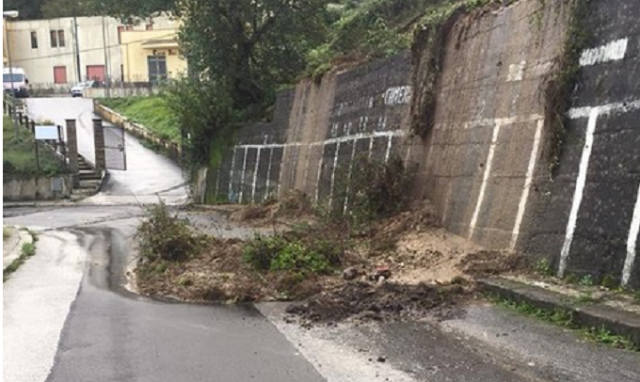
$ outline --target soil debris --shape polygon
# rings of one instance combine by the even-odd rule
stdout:
[[[291,191],[279,201],[272,199],[258,205],[248,205],[230,214],[229,219],[232,222],[259,225],[271,224],[280,220],[285,220],[289,222],[296,220],[312,220],[313,209],[308,197],[305,193],[298,191]]]
[[[392,283],[384,283],[379,285],[363,282],[353,282],[341,286],[330,291],[326,291],[310,298],[304,302],[291,304],[286,310],[287,313],[298,316],[309,324],[319,322],[323,323],[341,321],[351,318],[361,321],[383,321],[391,319],[396,320],[408,317],[421,317],[435,308],[451,304],[460,299],[469,291],[459,285],[434,286],[423,283],[415,285],[407,285]]]

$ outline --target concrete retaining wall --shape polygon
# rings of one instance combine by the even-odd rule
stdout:
[[[443,63],[437,77],[435,110],[413,110],[413,115],[435,121],[424,137],[411,136],[410,102],[413,90],[423,85],[412,82],[412,56],[408,53],[340,73],[327,74],[319,85],[305,80],[292,91],[280,94],[273,123],[250,126],[238,132],[238,144],[230,149],[219,168],[210,170],[205,193],[235,202],[254,203],[293,189],[303,190],[317,201],[333,201],[336,167],[349,166],[360,152],[385,161],[394,151],[420,167],[413,192],[417,198],[430,199],[445,228],[492,249],[519,251],[551,259],[559,274],[591,274],[598,280],[608,275],[626,285],[640,286],[640,261],[636,261],[640,223],[640,75],[640,3],[635,0],[587,1],[586,19],[580,20],[594,36],[581,56],[580,79],[572,94],[566,136],[557,174],[552,176],[549,162],[553,121],[545,120],[545,87],[560,69],[557,64],[568,38],[572,0],[554,1],[522,0],[508,7],[487,9],[459,17],[445,37]]]
[[[51,200],[68,198],[71,194],[71,190],[70,186],[72,183],[71,177],[68,176],[28,178],[18,177],[13,177],[6,173],[3,179],[3,201],[21,201],[44,200]],[[62,191],[53,191],[55,185],[61,185]]]
[[[406,120],[411,96],[410,75],[410,55],[406,53],[389,59],[377,61],[356,69],[324,76],[320,85],[310,81],[303,81],[293,90],[279,94],[273,121],[267,124],[258,124],[242,129],[238,134],[238,143],[225,158],[220,166],[213,172],[216,180],[207,192],[214,194],[213,199],[225,199],[233,202],[250,203],[260,202],[268,198],[281,196],[291,190],[303,190],[316,201],[327,201],[331,204],[335,186],[335,174],[338,166],[349,167],[357,155],[363,154],[368,156],[382,154],[384,160],[389,158],[394,148],[398,148],[401,137],[406,135],[408,126]]]

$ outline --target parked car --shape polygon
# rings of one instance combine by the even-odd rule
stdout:
[[[22,68],[3,68],[3,88],[5,93],[11,93],[13,87],[13,95],[17,98],[24,98],[29,97],[29,88],[28,86],[29,82],[25,72]]]
[[[72,97],[82,97],[84,94],[84,90],[90,88],[94,88],[101,87],[102,84],[98,81],[91,80],[87,81],[81,82],[75,86],[71,88],[71,93]]]

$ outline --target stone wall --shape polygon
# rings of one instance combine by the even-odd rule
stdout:
[[[640,2],[633,0],[600,0],[578,1],[587,7],[581,28],[594,35],[580,57],[580,77],[573,91],[560,163],[553,175],[549,169],[555,121],[546,120],[546,87],[562,69],[558,64],[569,36],[573,0],[556,1],[522,0],[506,7],[492,7],[457,17],[444,37],[441,69],[437,74],[434,110],[413,111],[413,115],[434,122],[423,137],[412,136],[410,102],[413,88],[423,90],[421,80],[428,75],[421,66],[412,80],[412,55],[407,53],[339,73],[326,74],[319,85],[305,80],[293,90],[280,94],[272,123],[247,127],[239,132],[238,141],[218,168],[209,170],[208,188],[202,191],[233,202],[256,203],[294,189],[304,190],[315,202],[333,202],[336,170],[340,165],[349,168],[359,153],[386,161],[394,151],[400,153],[408,163],[417,163],[419,169],[413,191],[416,198],[430,199],[444,227],[488,248],[523,252],[549,258],[559,274],[590,274],[597,280],[609,276],[626,285],[640,286],[640,261],[636,261],[640,220],[640,51]],[[429,56],[419,50],[416,57]]]
[[[543,178],[536,182],[537,191],[531,195],[532,212],[524,218],[522,248],[525,252],[550,254],[561,276],[570,272],[578,275],[591,274],[598,280],[608,276],[624,283],[640,288],[640,262],[636,261],[640,215],[640,26],[640,2],[631,0],[588,1],[587,18],[583,21],[592,35],[588,50],[582,51],[579,84],[573,92],[564,150],[556,176],[552,183]]]
[[[445,40],[445,53],[437,89],[434,125],[425,141],[419,141],[412,157],[421,165],[420,180],[421,193],[432,201],[446,228],[491,249],[517,248],[523,217],[526,211],[532,180],[537,176],[545,176],[544,164],[541,160],[542,142],[545,138],[543,85],[554,61],[562,51],[567,20],[567,7],[564,2],[545,6],[537,1],[521,1],[512,6],[491,12],[460,16]]]
[[[3,201],[23,201],[46,200],[62,199],[70,197],[71,192],[70,184],[72,184],[70,176],[44,177],[16,177],[5,174],[3,181]]]
[[[271,197],[283,196],[290,190],[303,190],[315,201],[332,201],[337,166],[348,168],[358,154],[370,156],[382,154],[382,160],[389,159],[393,148],[399,147],[400,138],[407,133],[408,104],[411,98],[410,73],[410,55],[406,53],[392,58],[381,60],[347,71],[325,75],[320,84],[304,80],[294,90],[281,93],[278,98],[273,122],[249,126],[239,131],[236,144],[215,171],[216,180],[207,192],[214,194],[207,199],[225,199],[229,201],[243,203],[256,203]]]

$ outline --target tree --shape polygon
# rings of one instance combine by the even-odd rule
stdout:
[[[162,12],[171,12],[175,14],[179,11],[179,0],[86,0],[87,4],[95,14],[107,15],[125,20],[136,19],[144,19]]]
[[[3,3],[3,11],[14,10],[19,10],[19,19],[37,19],[42,17],[41,8],[42,4],[47,0],[5,0]]]
[[[87,1],[81,0],[45,0],[41,7],[41,13],[44,18],[54,18],[79,16],[87,16],[92,14],[92,12]]]
[[[325,16],[327,0],[256,0],[252,1],[222,0],[193,0],[182,3],[181,12],[184,21],[180,34],[181,48],[191,67],[197,73],[205,73],[211,78],[215,77],[231,90],[234,108],[243,109],[272,101],[276,86],[280,84],[294,82],[305,66],[305,56],[307,51],[322,41],[326,32]]]

